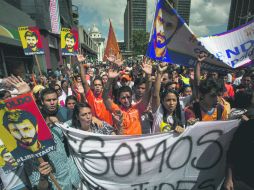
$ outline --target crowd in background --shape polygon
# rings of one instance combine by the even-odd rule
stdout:
[[[39,163],[34,159],[28,160],[22,165],[18,167],[16,171],[6,174],[0,170],[1,180],[5,189],[57,189],[48,178],[49,172],[53,173],[63,190],[78,189],[90,189],[90,184],[79,176],[78,171],[71,157],[66,140],[60,128],[54,124],[58,122],[64,122],[70,127],[95,133],[110,135],[136,135],[162,133],[173,131],[177,134],[183,133],[185,129],[199,121],[208,121],[241,119],[241,123],[235,134],[227,155],[227,170],[223,187],[227,190],[238,189],[242,190],[254,189],[254,180],[252,172],[254,168],[253,160],[254,118],[254,67],[224,72],[209,71],[202,69],[202,63],[206,58],[206,54],[202,53],[197,56],[197,62],[194,68],[190,68],[161,62],[155,62],[147,58],[133,62],[127,62],[113,55],[109,56],[107,64],[95,65],[87,61],[84,55],[78,54],[76,63],[68,67],[63,65],[55,71],[50,71],[45,75],[33,75],[23,79],[17,76],[12,76],[1,79],[0,92],[0,100],[5,100],[14,96],[32,91],[37,104],[45,120],[53,135],[56,146],[56,150],[44,157],[45,162]]]

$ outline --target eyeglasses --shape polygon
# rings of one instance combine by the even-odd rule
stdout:
[[[124,96],[120,98],[123,99],[127,99],[125,98],[129,99],[132,97],[130,96]]]

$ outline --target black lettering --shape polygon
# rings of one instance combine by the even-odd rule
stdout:
[[[148,158],[147,152],[143,146],[141,146],[143,145],[139,143],[138,142],[136,146],[138,147],[137,154],[138,162],[137,166],[138,164],[138,175],[141,175],[142,173],[142,165],[141,156],[143,152],[144,154],[144,155],[147,161],[149,161],[149,162],[153,160],[160,146],[162,145],[163,149],[161,157],[161,160],[159,169],[159,173],[162,172],[162,168],[164,161],[164,156],[166,152],[166,140],[164,140],[157,144],[157,145],[150,159],[149,156]]]
[[[147,190],[147,188],[143,188],[144,186],[149,184],[149,182],[143,182],[145,183],[135,184],[134,184],[130,186],[135,188],[133,189],[131,190]]]
[[[192,167],[193,167],[200,170],[207,170],[212,168],[219,162],[222,157],[223,153],[223,148],[219,141],[215,140],[206,140],[202,141],[203,139],[211,134],[216,133],[220,136],[224,133],[223,132],[222,130],[213,130],[215,131],[211,131],[205,134],[198,139],[197,144],[198,146],[209,143],[217,145],[218,147],[219,152],[218,157],[214,162],[214,163],[211,164],[207,166],[199,166],[195,164],[195,159],[196,161],[197,157],[194,157],[191,162]]]
[[[101,176],[107,174],[110,168],[109,161],[105,155],[101,152],[97,150],[91,150],[87,152],[83,152],[82,149],[82,147],[85,147],[84,143],[87,141],[99,141],[101,143],[101,147],[103,148],[105,143],[104,143],[103,139],[97,136],[89,136],[85,138],[84,139],[80,144],[79,149],[79,153],[83,154],[82,155],[82,165],[87,171],[93,175]],[[85,163],[85,159],[89,159],[87,158],[96,159],[100,159],[105,160],[106,167],[105,171],[104,171],[100,173],[95,173],[91,171],[87,168]],[[96,156],[96,154],[100,154],[101,156],[100,158],[98,155]]]
[[[171,149],[169,153],[167,158],[166,163],[168,167],[169,168],[174,170],[179,169],[182,167],[184,167],[188,162],[190,158],[193,147],[192,142],[192,140],[190,136],[186,136],[186,137],[181,138],[175,143],[174,144]],[[178,144],[179,143],[183,141],[187,140],[189,143],[189,147],[190,145],[188,155],[185,161],[179,166],[171,166],[170,162],[170,158],[175,148]]]
[[[130,146],[129,146],[125,143],[124,143],[120,145],[117,149],[112,156],[111,163],[112,165],[112,169],[116,176],[123,177],[127,176],[133,171],[135,162],[135,157],[134,153],[131,148]],[[115,157],[118,151],[122,148],[124,148],[125,146],[128,150],[129,149],[130,154],[128,155],[130,155],[132,160],[131,162],[131,166],[129,171],[125,174],[120,174],[116,172],[114,164]]]

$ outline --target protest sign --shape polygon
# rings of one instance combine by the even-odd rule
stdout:
[[[78,31],[76,29],[62,28],[61,31],[61,43],[62,55],[67,55],[74,56],[78,54],[79,43],[78,42]]]
[[[19,27],[18,29],[22,45],[22,46],[24,50],[25,55],[29,55],[44,54],[44,51],[40,35],[39,29],[37,27],[33,27],[26,26],[22,27]]]
[[[216,35],[212,37],[202,38],[197,38],[181,17],[178,14],[175,9],[172,8],[168,0],[159,0],[157,4],[150,38],[147,51],[147,56],[153,59],[186,66],[191,67],[195,65],[197,59],[196,57],[202,52],[206,52],[208,56],[202,65],[203,68],[209,70],[216,70],[222,72],[236,68],[237,68],[246,64],[250,64],[251,61],[250,56],[253,60],[253,49],[254,45],[253,41],[253,22],[240,29],[230,31],[221,35]],[[251,28],[252,32],[250,32]]]
[[[218,190],[223,180],[225,173],[225,162],[226,152],[235,130],[240,121],[232,121],[200,122],[190,127],[183,133],[179,135],[174,132],[150,135],[136,136],[111,136],[95,134],[68,127],[64,125],[58,124],[63,130],[67,138],[72,151],[73,157],[83,179],[91,185],[91,189],[130,190],[142,190],[146,189],[169,190],[178,190],[182,189],[189,190],[214,189]]]
[[[29,92],[28,94],[21,95],[14,98],[8,99],[0,102],[0,132],[1,130],[0,137],[2,144],[0,148],[6,150],[12,158],[11,162],[14,162],[14,160],[19,164],[31,158],[38,157],[38,158],[48,153],[53,150],[55,145],[50,132],[32,96]],[[2,167],[8,164],[3,162],[3,156],[1,153]]]

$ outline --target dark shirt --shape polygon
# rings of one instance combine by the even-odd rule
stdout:
[[[234,178],[238,179],[244,182],[253,188],[254,188],[254,173],[253,175],[254,167],[254,119],[251,119],[251,120],[241,123],[239,127],[235,133],[228,152],[228,161],[232,168]]]

